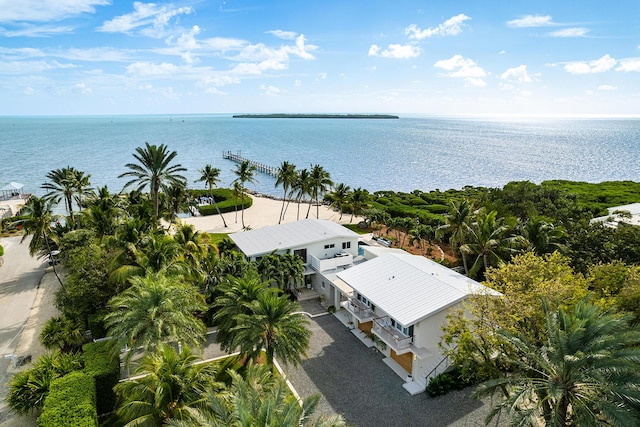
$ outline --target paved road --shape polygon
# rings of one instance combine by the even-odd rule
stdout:
[[[14,353],[17,345],[19,335],[26,322],[35,298],[38,285],[45,271],[47,264],[45,260],[30,257],[28,249],[29,238],[20,244],[21,235],[0,239],[0,244],[5,248],[4,263],[0,268],[0,421],[4,410],[4,398],[6,390],[5,384],[7,380],[7,369],[11,361],[4,358],[5,355]]]

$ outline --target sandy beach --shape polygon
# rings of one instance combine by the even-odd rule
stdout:
[[[260,196],[252,195],[253,202],[252,206],[244,211],[244,222],[247,228],[256,229],[277,224],[282,206],[282,201]],[[231,233],[242,231],[242,211],[223,213],[227,225],[226,229],[219,215],[192,217],[184,218],[183,222],[194,225],[198,231],[213,233]],[[355,215],[352,220],[351,214],[344,214],[340,220],[340,212],[328,206],[319,205],[319,219],[331,220],[341,224],[357,223],[363,219]],[[296,221],[298,213],[298,204],[290,202],[283,223]],[[309,203],[301,203],[299,219],[305,219]],[[316,206],[312,205],[308,218],[316,218]]]

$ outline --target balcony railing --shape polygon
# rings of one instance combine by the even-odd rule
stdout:
[[[351,313],[362,323],[370,321],[375,317],[375,313],[371,309],[371,308],[354,298],[350,298],[350,299],[341,303],[344,308]]]
[[[383,317],[372,320],[374,321],[372,331],[375,334],[394,350],[397,353],[401,354],[409,350],[413,341],[413,337],[406,335],[390,324],[390,319],[387,317]]]
[[[341,252],[333,256],[325,259],[320,259],[312,255],[309,256],[311,261],[311,265],[315,270],[320,272],[325,271],[334,270],[340,267],[350,265],[353,263],[353,255],[347,252]]]

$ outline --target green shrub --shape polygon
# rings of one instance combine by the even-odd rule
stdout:
[[[107,332],[104,323],[104,318],[108,312],[108,310],[98,310],[98,311],[87,316],[87,324],[88,328],[91,332],[93,338],[98,339],[106,337]]]
[[[38,420],[38,425],[42,427],[87,427],[98,426],[98,419],[96,409],[96,392],[94,383],[92,378],[81,372],[74,372],[57,379],[51,383],[50,391],[45,401],[43,411]]]
[[[80,371],[83,367],[82,362],[82,358],[80,354],[66,354],[57,352],[43,355],[36,361],[32,368],[15,374],[9,383],[9,394],[6,400],[12,412],[19,414],[26,414],[41,409],[49,392],[52,381],[74,371]]]
[[[240,198],[236,199],[237,200],[231,199],[222,201],[217,203],[219,209],[221,213],[233,212],[233,211],[242,209],[242,202]],[[217,211],[215,205],[204,205],[198,207],[200,212],[203,216],[213,215],[217,214]],[[246,209],[252,206],[253,199],[249,196],[245,194],[244,205],[245,209]]]
[[[466,387],[470,384],[462,378],[458,370],[454,370],[452,371],[440,374],[432,378],[429,382],[426,388],[427,393],[430,397],[434,397],[446,394],[453,390],[459,390]]]
[[[4,254],[4,249],[2,245],[0,245],[0,256],[1,258]]]
[[[336,307],[334,305],[330,305],[329,307],[328,305],[327,311],[330,313],[335,313],[336,311]]]
[[[100,415],[108,413],[114,409],[116,401],[116,396],[112,388],[118,383],[120,376],[120,365],[118,349],[115,341],[110,340],[106,341],[89,343],[83,346],[85,365],[84,372],[94,379],[98,403],[97,410]]]

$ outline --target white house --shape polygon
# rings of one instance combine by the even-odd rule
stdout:
[[[384,344],[377,346],[387,357],[384,362],[406,378],[405,389],[414,394],[424,391],[428,379],[444,371],[447,362],[438,346],[442,334],[441,327],[445,320],[448,309],[462,307],[463,301],[473,294],[501,295],[496,292],[467,277],[424,257],[398,252],[390,252],[338,273],[337,277],[354,291],[342,305],[351,315],[358,328],[379,338]]]
[[[230,238],[249,260],[257,260],[266,255],[273,253],[283,254],[289,252],[298,256],[305,262],[305,284],[309,287],[324,295],[328,305],[339,306],[341,293],[332,282],[337,271],[347,268],[358,261],[358,234],[341,225],[329,220],[306,219],[298,221],[230,234]]]

